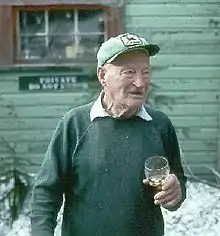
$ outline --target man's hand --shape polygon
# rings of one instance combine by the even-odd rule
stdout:
[[[156,205],[160,205],[168,209],[174,207],[181,201],[182,197],[182,195],[180,183],[176,176],[174,174],[170,174],[167,179],[162,186],[161,191],[157,192],[154,197],[154,202]],[[148,184],[148,180],[146,179],[142,181],[144,184]]]

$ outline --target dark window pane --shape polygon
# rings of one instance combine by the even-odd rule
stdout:
[[[73,34],[74,30],[74,11],[55,10],[49,12],[49,28],[50,34],[68,33]]]
[[[79,43],[78,53],[79,57],[93,57],[95,58],[97,51],[101,44],[104,40],[104,35],[91,35],[87,36],[81,36],[80,45]]]
[[[104,16],[103,11],[99,10],[95,10],[91,11],[80,10],[78,14],[79,14],[79,23],[78,21],[79,27],[79,31],[82,32],[104,32]]]
[[[43,36],[32,36],[28,37],[22,36],[21,39],[21,46],[20,57],[24,59],[40,59],[46,57],[47,52],[45,44],[45,37]]]
[[[55,58],[74,58],[76,54],[75,48],[74,45],[74,40],[72,36],[64,35],[66,36],[50,36],[49,46],[50,56],[50,57]]]
[[[50,10],[49,12],[39,11],[31,12],[25,11],[21,11],[19,16],[20,28],[20,39],[18,49],[18,58],[29,60],[34,59],[38,60],[47,59],[71,59],[83,58],[87,59],[92,57],[95,61],[96,53],[101,44],[104,40],[104,14],[102,10],[78,10],[78,23],[74,22],[77,11],[71,10]],[[77,23],[78,27],[77,33],[75,27],[75,23]]]
[[[32,12],[28,12],[22,11],[21,10],[19,18],[20,22],[20,33],[23,34],[30,34],[45,33],[45,13],[41,11]]]

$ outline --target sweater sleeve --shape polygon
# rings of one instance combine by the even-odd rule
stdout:
[[[173,211],[177,210],[181,205],[186,198],[186,183],[187,179],[184,173],[181,161],[181,155],[180,148],[177,136],[174,128],[170,120],[169,120],[167,129],[165,129],[166,131],[167,132],[163,133],[163,141],[165,150],[169,161],[170,167],[170,172],[176,175],[180,183],[181,187],[182,194],[182,198],[180,202],[175,206],[173,208],[169,208],[168,210]]]
[[[66,137],[63,127],[63,120],[61,120],[55,130],[52,137],[47,151],[39,172],[37,175],[33,191],[32,199],[31,216],[31,236],[50,236],[54,235],[54,230],[56,226],[56,221],[58,212],[62,204],[64,190],[63,183],[64,173],[67,163],[67,149],[65,145]]]

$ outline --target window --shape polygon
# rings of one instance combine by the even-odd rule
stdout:
[[[65,60],[85,58],[94,58],[95,55],[100,45],[104,40],[106,36],[105,29],[105,17],[103,9],[62,9],[54,8],[43,10],[38,10],[35,6],[35,9],[29,9],[19,10],[17,14],[18,19],[16,43],[16,60],[38,60],[42,61]]]
[[[27,64],[40,64],[49,66],[57,63],[60,64],[68,62],[80,63],[81,62],[92,62],[96,61],[95,56],[97,49],[104,40],[119,33],[123,32],[123,23],[121,14],[123,7],[116,4],[117,0],[111,0],[107,1],[99,0],[95,1],[97,5],[89,5],[88,1],[78,0],[83,3],[79,5],[72,4],[72,5],[59,4],[55,5],[46,5],[56,1],[52,0],[43,1],[42,5],[37,4],[25,6],[20,1],[12,0],[13,5],[0,5],[0,67],[17,65],[24,66]],[[72,2],[63,0],[62,2]],[[28,3],[33,1],[27,0]]]

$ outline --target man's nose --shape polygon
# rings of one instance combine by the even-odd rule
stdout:
[[[133,85],[137,87],[138,88],[142,88],[146,86],[146,79],[142,78],[144,77],[140,75],[136,75],[133,81]]]

